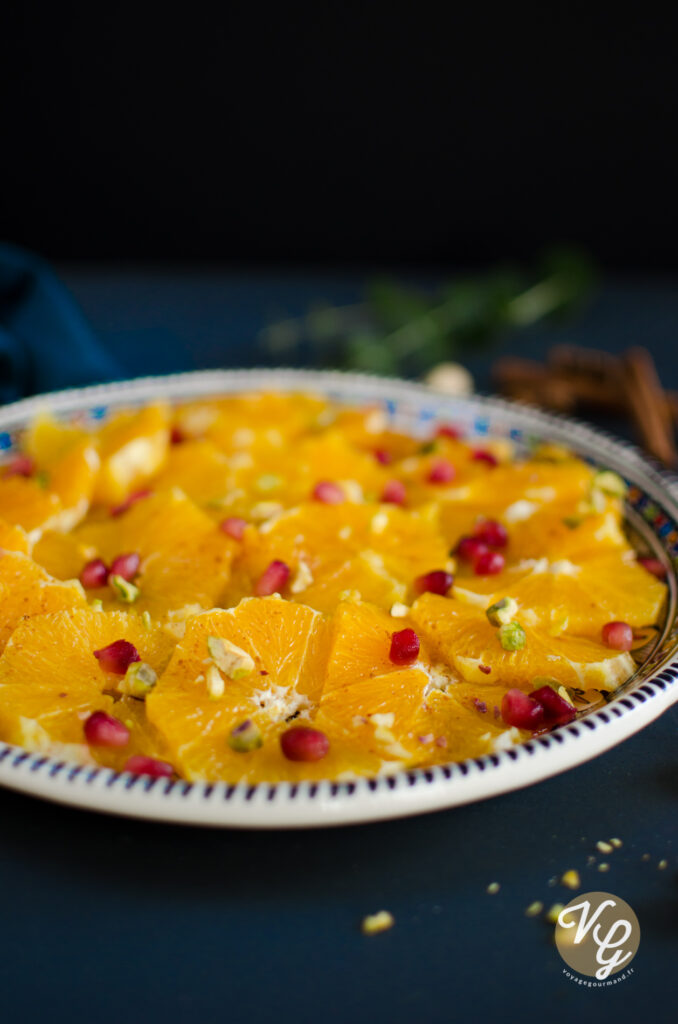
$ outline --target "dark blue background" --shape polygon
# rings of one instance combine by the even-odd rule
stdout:
[[[472,806],[401,821],[332,830],[278,833],[197,830],[96,816],[0,791],[0,895],[4,925],[0,942],[0,1001],[2,1020],[130,1022],[261,1021],[308,1022],[532,1020],[544,1022],[674,1020],[678,945],[678,707],[620,747],[568,773],[525,790]],[[64,275],[89,318],[130,374],[252,362],[251,338],[273,314],[301,312],[311,299],[350,300],[361,293],[358,277],[238,276],[218,273],[90,272],[67,267]],[[580,871],[584,890],[609,890],[632,904],[643,934],[632,977],[610,990],[581,990],[564,977],[548,924],[523,915],[532,900],[567,902],[571,893],[548,880],[573,867]],[[638,341],[653,348],[667,385],[678,386],[674,352],[678,326],[678,296],[668,283],[611,282],[580,322],[567,328],[541,329],[509,347],[532,355],[563,338],[616,349]],[[395,915],[396,927],[370,939],[359,933],[362,916],[385,907]],[[619,836],[625,845],[606,858],[611,868],[605,875],[585,863],[597,840]],[[488,381],[486,356],[472,361],[481,385]],[[495,879],[502,885],[492,897],[484,890]]]

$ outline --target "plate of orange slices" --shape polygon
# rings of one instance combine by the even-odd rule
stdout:
[[[212,371],[104,385],[32,398],[0,411],[0,784],[44,798],[111,813],[204,825],[285,828],[370,821],[447,808],[522,787],[584,762],[640,730],[678,699],[676,592],[678,512],[676,483],[633,447],[580,423],[493,398],[448,399],[418,384],[328,371]]]

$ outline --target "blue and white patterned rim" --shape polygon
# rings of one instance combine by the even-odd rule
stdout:
[[[455,806],[525,786],[586,761],[638,731],[678,700],[678,620],[676,613],[678,558],[678,479],[666,473],[632,445],[572,419],[487,396],[458,399],[441,396],[420,385],[363,375],[287,370],[221,370],[141,379],[50,394],[21,401],[0,410],[0,450],[11,451],[27,422],[45,407],[60,416],[100,420],[111,408],[162,398],[177,400],[252,390],[314,391],[342,403],[372,403],[381,407],[394,424],[427,436],[437,421],[455,421],[470,435],[508,437],[525,450],[541,439],[566,444],[592,463],[620,472],[629,485],[628,519],[652,551],[669,565],[669,603],[665,626],[648,660],[603,709],[590,712],[571,724],[507,750],[466,761],[357,781],[228,785],[154,779],[69,763],[0,743],[0,783],[11,788],[59,802],[112,813],[191,824],[265,828],[308,827],[380,820]]]

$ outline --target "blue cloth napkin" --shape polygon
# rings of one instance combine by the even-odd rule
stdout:
[[[0,403],[6,403],[31,394],[73,386],[118,379],[124,376],[123,368],[101,344],[87,323],[72,297],[47,264],[34,254],[7,244],[0,244]]]

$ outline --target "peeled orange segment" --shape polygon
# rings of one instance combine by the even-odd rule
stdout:
[[[470,503],[481,503],[506,509],[517,501],[527,501],[539,506],[575,502],[587,496],[593,483],[594,470],[581,460],[574,458],[560,463],[552,463],[530,460],[520,463],[511,463],[498,466],[483,476],[479,476],[469,485],[468,498]]]
[[[613,650],[589,639],[569,636],[550,637],[545,630],[529,627],[520,612],[515,618],[525,628],[526,644],[523,650],[507,651],[501,646],[498,630],[488,622],[483,612],[469,608],[452,599],[425,593],[412,607],[410,615],[412,623],[443,661],[454,666],[466,681],[478,684],[489,683],[531,690],[534,677],[554,676],[565,685],[614,690],[634,673],[635,665],[630,654]]]
[[[421,447],[422,441],[413,437],[390,429],[388,415],[381,407],[376,406],[363,409],[337,409],[332,425],[354,446],[373,455],[377,452],[386,453],[390,458],[391,462],[395,463],[401,459],[415,455]]]
[[[411,625],[406,619],[392,617],[379,608],[364,602],[342,602],[338,606],[332,620],[328,661],[323,694],[375,676],[383,676],[387,673],[400,671],[401,667],[390,661],[391,634]],[[420,650],[419,661],[424,666],[429,660],[425,650]]]
[[[577,506],[541,509],[529,518],[508,525],[509,541],[507,555],[513,562],[536,557],[547,557],[551,559],[569,559],[574,560],[606,551],[627,551],[632,550],[622,528],[622,512],[620,502],[612,499],[607,501],[603,512],[583,515],[577,511]]]
[[[384,761],[395,760],[409,762],[418,752],[417,740],[412,736],[412,723],[423,707],[425,693],[429,684],[428,674],[420,668],[402,668],[387,674],[370,677],[339,687],[326,690],[321,698],[314,725],[331,735],[344,734],[348,741]]]
[[[303,724],[322,688],[327,650],[326,622],[318,612],[274,598],[251,598],[226,611],[210,612],[192,618],[169,666],[146,702],[149,719],[161,732],[176,763],[188,778],[249,778],[261,771],[257,765],[272,761],[280,767],[284,759],[278,748],[278,737],[290,718]],[[234,645],[253,660],[254,668],[240,678],[230,678],[217,669],[223,680],[223,696],[213,697],[208,689],[209,673],[215,666],[207,642],[213,636]],[[245,719],[253,719],[262,733],[263,747],[244,754],[232,750],[228,741],[231,730]]]
[[[107,691],[112,691],[120,677],[103,671],[93,653],[119,639],[126,639],[135,645],[142,659],[160,673],[168,661],[173,644],[160,629],[146,629],[138,617],[121,613],[108,614],[87,609],[74,609],[43,615],[36,615],[19,623],[0,658],[0,737],[6,741],[23,745],[29,749],[42,749],[46,733],[50,743],[84,744],[83,721],[96,709],[116,715],[114,701]],[[35,748],[30,743],[30,729],[36,734]]]
[[[508,581],[509,573],[502,574],[508,587],[506,594],[518,601],[520,620],[541,626],[554,635],[563,633],[600,638],[602,627],[610,621],[621,620],[636,628],[651,625],[658,620],[666,595],[666,586],[636,563],[612,554],[575,563],[565,560],[550,562],[546,559],[536,560],[530,571],[514,583]],[[504,596],[497,590],[490,600]]]
[[[164,490],[174,487],[178,487],[199,505],[228,505],[234,496],[233,492],[236,487],[234,476],[234,467],[230,458],[222,452],[210,441],[188,441],[171,446],[167,459],[162,468],[153,480],[153,489]]]
[[[239,394],[223,398],[182,404],[174,411],[174,424],[184,437],[196,439],[210,437],[223,451],[230,452],[247,449],[260,443],[281,446],[287,441],[292,440],[317,427],[318,419],[326,409],[326,401],[313,395],[280,392]]]
[[[62,533],[54,531],[45,531],[34,546],[32,552],[32,558],[49,573],[56,578],[62,580],[70,580],[78,578],[83,567],[86,563],[97,556],[97,550],[91,545],[79,542],[72,533]]]
[[[417,742],[418,759],[425,763],[443,763],[461,760],[509,747],[522,738],[528,738],[529,734],[509,729],[503,721],[500,714],[501,704],[506,688],[502,686],[483,685],[479,686],[467,683],[451,685],[446,691],[433,691],[426,697],[423,707],[412,725],[413,735]]]
[[[47,489],[58,496],[65,511],[70,514],[70,519],[64,515],[61,529],[69,529],[84,516],[89,506],[100,465],[96,437],[79,427],[58,421],[46,414],[37,418],[27,431],[23,441],[26,451],[35,461],[38,468],[45,476]]]
[[[13,631],[25,616],[33,616],[72,608],[85,607],[86,603],[82,589],[78,583],[68,584],[54,579],[29,557],[19,552],[0,552],[0,651],[4,647]]]
[[[25,531],[22,527],[13,525],[5,521],[4,519],[0,519],[0,549],[20,552],[24,554],[29,554],[30,548],[29,540]]]
[[[286,595],[324,611],[332,610],[344,591],[355,590],[364,598],[388,609],[394,602],[405,601],[412,579],[432,569],[444,567],[447,561],[447,549],[436,529],[435,508],[412,512],[388,506],[350,505],[328,505],[320,503],[306,503],[288,511],[266,524],[246,539],[236,571],[240,593],[251,593],[255,582],[271,561],[280,560],[290,565],[293,581]]]
[[[167,454],[169,442],[169,408],[163,403],[157,403],[138,410],[127,410],[118,413],[99,430],[98,445],[101,458],[101,466],[94,490],[94,500],[99,503],[111,505],[119,504],[132,492],[143,484],[160,468]]]
[[[63,508],[57,495],[47,490],[35,479],[14,475],[0,477],[0,510],[5,521],[11,524],[20,526],[28,533],[30,539],[37,539],[43,529],[53,527],[58,529]]]
[[[137,552],[141,558],[140,571],[134,582],[141,592],[134,604],[134,610],[140,613],[147,610],[155,617],[161,617],[171,611],[178,612],[187,606],[198,606],[196,610],[211,608],[215,605],[230,575],[230,564],[236,545],[213,521],[179,490],[159,492],[135,504],[122,515],[82,525],[73,535],[74,540],[108,564],[120,553]],[[115,596],[109,587],[107,607],[115,605]]]

